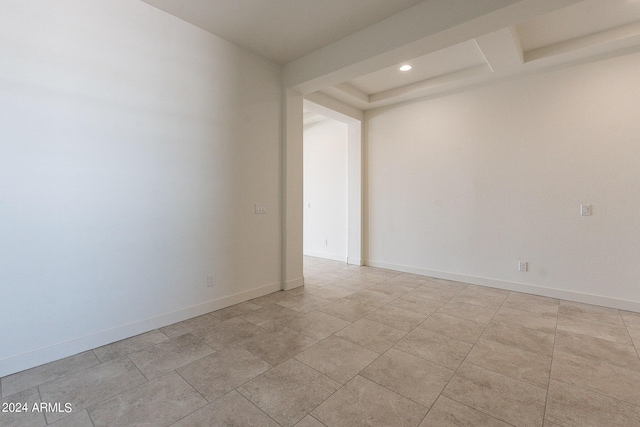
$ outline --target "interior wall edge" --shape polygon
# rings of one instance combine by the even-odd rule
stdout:
[[[502,280],[427,269],[402,265],[388,263],[372,260],[368,260],[364,265],[380,268],[442,279],[512,291],[559,299],[629,311],[640,313],[640,301],[626,300],[597,295],[583,293],[557,288],[551,288],[523,283]]]
[[[124,325],[111,329],[25,353],[13,356],[0,360],[0,378],[47,363],[51,362],[109,344],[166,326],[218,310],[281,290],[281,282],[277,282],[220,298],[148,319]]]

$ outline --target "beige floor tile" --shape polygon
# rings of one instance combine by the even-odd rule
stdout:
[[[93,351],[97,358],[102,362],[112,360],[126,355],[152,346],[169,340],[169,338],[164,334],[157,330],[148,332],[104,346],[94,349]]]
[[[314,311],[303,316],[297,317],[287,322],[287,326],[291,329],[317,340],[321,340],[327,337],[351,324],[352,323],[319,311]]]
[[[386,283],[377,284],[367,289],[378,292],[391,296],[395,297],[399,297],[411,291],[414,287],[402,285],[402,284],[391,283],[385,282]]]
[[[436,300],[424,298],[420,296],[412,295],[412,293],[408,293],[403,296],[396,299],[389,303],[388,305],[394,307],[414,312],[428,316],[436,311],[446,303],[442,300]]]
[[[512,291],[507,298],[508,302],[539,305],[559,306],[560,300],[553,298],[530,294],[523,293]]]
[[[334,283],[339,280],[332,277],[328,277],[322,274],[316,274],[308,275],[305,273],[304,279],[305,287],[308,283],[310,285],[323,287]]]
[[[278,291],[263,296],[261,297],[255,298],[247,302],[259,305],[263,307],[275,304],[283,299],[288,295],[283,291]]]
[[[558,317],[558,330],[561,330],[578,334],[586,335],[624,344],[631,345],[632,343],[626,326],[609,323],[586,320],[560,315]]]
[[[589,389],[632,404],[640,406],[640,372],[623,368],[606,363],[593,361],[579,356],[558,351],[554,351],[553,365],[550,378],[585,389]]]
[[[558,315],[559,305],[555,304],[539,303],[532,301],[524,301],[521,299],[515,299],[507,298],[501,307],[528,312],[540,315],[554,317]]]
[[[0,400],[0,426],[13,427],[40,427],[46,425],[45,414],[33,411],[33,405],[41,402],[38,389],[34,387],[11,395]],[[18,408],[14,405],[20,404]]]
[[[610,323],[614,325],[624,325],[620,313],[617,309],[602,307],[598,306],[567,301],[561,301],[559,308],[559,314],[576,319],[597,322]]]
[[[207,400],[212,401],[228,393],[237,387],[252,379],[271,368],[271,365],[243,348],[233,345],[176,370],[179,374],[193,386]]]
[[[210,331],[202,337],[203,341],[213,348],[219,350],[243,340],[254,337],[261,334],[267,334],[266,330],[239,317],[237,317],[221,322],[216,329]]]
[[[361,376],[357,376],[344,387],[334,394],[310,414],[329,427],[389,426],[400,427],[411,427],[416,426],[427,412],[427,408],[404,397]]]
[[[389,279],[384,283],[391,285],[398,285],[411,288],[418,288],[428,282],[425,276],[415,275],[408,273],[404,273],[400,275]]]
[[[640,371],[640,359],[634,347],[630,345],[621,344],[610,341],[579,334],[558,330],[555,343],[555,351],[560,351],[577,355],[591,360],[603,362],[633,370]]]
[[[203,329],[207,329],[221,321],[217,314],[211,313],[191,318],[173,325],[174,329],[180,328],[184,329],[191,333],[195,334],[199,331]]]
[[[548,384],[551,367],[551,357],[544,356],[514,347],[487,340],[480,339],[467,356],[466,361],[489,370],[505,375],[509,377],[527,382],[537,386],[546,388]]]
[[[296,360],[291,359],[275,367],[240,387],[237,390],[275,420],[284,426],[293,426],[332,394],[340,387],[339,383]]]
[[[511,292],[507,290],[478,285],[468,285],[465,289],[460,292],[460,295],[469,295],[486,296],[490,297],[499,298],[503,300],[507,298]]]
[[[640,425],[640,407],[590,391],[557,381],[551,380],[549,388],[549,393],[547,401],[546,419],[552,422],[565,427],[587,427],[620,426],[630,427]]]
[[[473,285],[470,285],[459,282],[442,279],[435,278],[431,277],[426,277],[426,282],[423,286],[428,286],[432,288],[437,289],[451,291],[455,291],[458,293]]]
[[[620,313],[626,325],[629,326],[631,325],[640,326],[640,313],[638,313],[627,311],[622,311],[621,309]]]
[[[365,317],[367,319],[375,321],[379,323],[384,324],[393,328],[407,332],[412,330],[425,320],[428,316],[388,305],[385,305]]]
[[[472,344],[439,334],[420,328],[416,328],[396,344],[394,348],[411,354],[433,362],[451,369],[457,369],[460,365],[472,347]]]
[[[450,301],[438,310],[439,313],[446,314],[484,324],[488,324],[496,313],[497,309],[484,307],[462,302]]]
[[[214,402],[200,409],[176,423],[171,427],[210,427],[214,426],[235,427],[280,427],[277,423],[236,391],[233,391]]]
[[[438,301],[443,304],[447,302],[457,295],[459,291],[451,289],[446,290],[446,289],[435,288],[428,285],[423,285],[416,288],[405,294],[412,297],[418,297],[429,300]]]
[[[308,414],[306,417],[305,417],[299,422],[294,426],[296,427],[326,427],[325,425]]]
[[[263,306],[249,302],[246,302],[238,304],[216,311],[222,321],[226,320],[246,314],[256,310]]]
[[[487,327],[480,338],[512,346],[546,356],[552,357],[554,342],[554,335],[510,324],[506,324],[491,322]]]
[[[362,319],[336,333],[336,336],[378,353],[383,353],[390,348],[404,336],[406,335],[406,332],[388,326],[368,319]]]
[[[275,366],[294,356],[317,342],[317,340],[287,328],[285,328],[276,332],[259,335],[240,342],[237,344],[271,364]]]
[[[377,307],[346,300],[344,298],[322,307],[317,310],[350,322],[354,322],[364,317],[377,309]]]
[[[49,424],[49,426],[56,427],[95,427],[86,409],[82,411],[75,413],[64,418],[52,424]]]
[[[96,427],[127,427],[137,425],[151,425],[159,427],[169,426],[194,411],[209,403],[196,392],[186,381],[177,374],[172,372],[96,405],[91,407],[88,411]]]
[[[345,384],[376,359],[379,355],[372,351],[334,336],[332,336],[308,348],[294,358],[341,383]]]
[[[483,413],[477,410],[450,399],[444,396],[440,396],[422,422],[419,427],[507,427],[510,425]]]
[[[397,298],[397,297],[380,292],[374,291],[369,288],[354,293],[344,298],[346,300],[352,301],[358,303],[370,305],[380,307]]]
[[[376,360],[359,374],[428,408],[432,405],[453,375],[455,371],[393,348]]]
[[[315,310],[331,302],[331,300],[326,299],[306,293],[302,293],[284,299],[276,304],[284,307],[289,308],[298,312],[305,313]]]
[[[541,427],[543,420],[546,395],[546,389],[535,386],[485,369],[474,365],[465,363],[460,368],[444,390],[443,395],[515,426],[532,426]]]
[[[484,292],[476,292],[470,291],[471,287],[469,287],[452,298],[451,301],[456,301],[476,305],[485,307],[493,309],[499,309],[502,305],[506,299],[506,295],[499,295],[488,294]]]
[[[496,322],[510,324],[539,331],[545,333],[554,334],[556,330],[557,321],[556,317],[542,315],[526,311],[502,307],[496,314],[493,319]]]
[[[430,331],[471,343],[475,343],[485,329],[487,325],[461,318],[440,313],[434,313],[419,326]]]
[[[191,334],[186,334],[172,340],[158,344],[154,346],[129,355],[129,359],[134,362],[138,369],[149,379],[157,377],[215,352],[212,348],[205,343],[202,339],[198,338]]]
[[[358,278],[354,278],[339,280],[331,284],[335,286],[340,287],[354,291],[359,291],[375,285],[379,283],[378,281],[367,280],[366,278],[356,277]]]
[[[312,290],[308,293],[331,301],[335,301],[339,299],[343,298],[356,292],[356,291],[343,288],[336,286],[328,285],[321,288]]]
[[[283,306],[274,303],[270,305],[264,306],[260,309],[253,311],[242,316],[243,319],[258,326],[262,326],[274,321],[293,319],[301,314],[299,312]]]
[[[190,333],[190,332],[178,323],[159,328],[160,333],[161,332],[171,339],[177,338],[179,336],[184,335]]]
[[[41,397],[43,402],[54,403],[60,403],[64,405],[71,402],[74,413],[82,410],[102,401],[110,398],[146,382],[146,380],[133,363],[126,356],[84,370],[43,385],[39,387]],[[69,414],[47,413],[46,417],[49,424],[58,420]]]
[[[56,361],[4,377],[0,380],[2,388],[2,398],[60,378],[96,365],[99,363],[93,352],[88,351]]]

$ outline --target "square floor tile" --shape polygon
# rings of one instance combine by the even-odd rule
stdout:
[[[261,308],[263,306],[249,302],[246,302],[238,304],[216,311],[222,321],[226,320],[246,314]]]
[[[457,369],[473,346],[472,344],[442,335],[428,331],[422,328],[416,328],[396,344],[394,348],[411,354],[433,362],[451,369]]]
[[[228,394],[218,399],[214,402],[200,409],[171,426],[173,427],[210,427],[214,426],[235,427],[280,427],[277,423],[236,391],[233,391]]]
[[[296,359],[341,383],[346,383],[377,358],[379,355],[372,351],[334,336],[332,336],[309,348],[296,356]]]
[[[396,299],[389,303],[388,305],[394,307],[414,312],[428,316],[436,311],[446,303],[440,300],[434,300],[423,298],[409,293]]]
[[[346,300],[369,305],[380,307],[395,299],[395,296],[380,292],[375,291],[368,288],[354,293],[344,298]]]
[[[451,300],[438,310],[439,313],[445,314],[473,321],[478,323],[487,324],[491,321],[497,309],[480,306],[463,302],[459,302]]]
[[[474,364],[495,372],[542,387],[546,388],[548,384],[551,367],[551,357],[544,356],[514,347],[487,340],[479,340],[466,358],[466,362]]]
[[[258,407],[283,426],[293,426],[332,394],[340,387],[341,384],[294,359],[290,359],[236,389]]]
[[[272,305],[263,306],[261,309],[255,310],[242,316],[242,318],[258,326],[263,326],[275,321],[288,320],[296,317],[302,314],[297,311],[291,309],[277,304],[270,304]]]
[[[212,401],[222,396],[271,368],[271,365],[243,348],[233,345],[178,369],[177,372],[184,378],[207,400]]]
[[[352,323],[319,311],[315,311],[293,319],[286,324],[291,329],[317,340],[321,340],[327,337],[351,324]]]
[[[631,370],[606,363],[590,360],[579,356],[558,351],[554,351],[553,365],[550,378],[571,384],[584,389],[589,389],[635,405],[640,406],[640,372]]]
[[[457,402],[444,396],[440,396],[422,422],[419,427],[493,427],[508,427],[510,425],[470,407]]]
[[[63,377],[99,364],[99,361],[92,351],[87,351],[63,359],[39,366],[11,375],[4,377],[0,380],[2,387],[2,396],[5,397]]]
[[[126,355],[152,346],[169,340],[169,338],[164,334],[157,330],[148,332],[104,346],[94,349],[93,351],[97,358],[102,362],[112,360]]]
[[[142,373],[149,379],[157,377],[215,352],[215,351],[202,340],[190,334],[186,334],[172,340],[158,344],[154,346],[129,355],[129,359],[131,359]]]
[[[640,426],[640,407],[623,402],[619,400],[557,381],[551,379],[547,401],[546,419],[559,425],[569,427],[591,427],[614,426]]]
[[[408,332],[415,328],[427,318],[426,315],[406,310],[388,305],[387,304],[366,316],[366,318],[402,331]]]
[[[40,396],[36,387],[34,387],[11,395],[0,400],[0,426],[15,427],[40,427],[46,425],[45,415],[40,412],[32,411],[34,404],[41,404]],[[7,407],[5,408],[4,404],[19,404],[19,409]]]
[[[89,415],[87,410],[82,410],[84,411],[74,413],[52,424],[47,425],[49,426],[54,427],[95,427]]]
[[[317,342],[316,340],[287,328],[274,332],[256,336],[240,342],[239,341],[238,345],[248,350],[272,365],[277,365],[294,356]]]
[[[239,317],[234,318],[221,322],[214,330],[210,330],[206,335],[202,336],[203,341],[214,349],[219,350],[232,345],[240,341],[248,339],[263,334],[267,334],[266,330]]]
[[[496,314],[493,319],[493,321],[501,323],[511,324],[522,327],[531,329],[550,334],[554,334],[556,330],[557,320],[556,316],[546,316],[526,311],[502,307]]]
[[[577,355],[595,361],[599,361],[629,369],[640,371],[640,359],[634,347],[630,345],[618,343],[602,339],[568,332],[561,330],[557,331],[555,345],[555,350]]]
[[[417,426],[427,412],[427,408],[365,378],[357,376],[313,411],[311,415],[329,427],[389,426],[400,427],[412,427]]]
[[[356,292],[356,291],[336,286],[331,285],[327,285],[318,289],[314,289],[309,292],[312,295],[320,297],[331,301],[335,301],[339,299],[343,298]]]
[[[298,312],[305,313],[315,310],[331,302],[331,300],[326,299],[307,293],[301,293],[284,299],[275,304],[294,310]]]
[[[432,405],[453,375],[455,371],[395,349],[391,349],[367,367],[360,375],[427,407]]]
[[[169,426],[197,409],[206,405],[207,401],[182,378],[177,374],[172,372],[89,408],[88,412],[96,427],[125,427],[137,425],[151,425],[159,427]]]
[[[551,357],[554,345],[554,335],[510,324],[504,324],[495,322],[491,322],[484,331],[481,337],[483,339],[489,340],[512,346],[546,356]]]
[[[439,313],[434,313],[420,325],[421,328],[464,341],[471,343],[475,343],[485,329],[487,325],[462,318]]]
[[[628,330],[624,325],[602,322],[586,320],[568,316],[558,315],[558,330],[561,330],[578,334],[586,335],[624,344],[631,345],[632,343]]]
[[[406,332],[388,326],[368,319],[362,319],[336,333],[336,336],[378,353],[382,353],[389,349],[399,340],[406,335]]]
[[[546,389],[504,376],[471,364],[465,363],[460,368],[444,390],[443,395],[515,426],[541,426],[543,422],[546,394]]]
[[[561,301],[558,314],[576,319],[595,322],[608,323],[615,325],[624,325],[619,310],[610,308],[574,302],[566,301]]]
[[[359,303],[347,300],[343,298],[322,307],[317,310],[350,322],[354,322],[364,317],[378,308],[371,305]]]
[[[67,403],[71,403],[74,413],[133,388],[147,381],[132,362],[126,356],[84,370],[43,385],[39,387],[41,397],[43,402],[54,403],[60,403],[63,407]],[[68,415],[56,413],[46,413],[47,422],[51,423]]]

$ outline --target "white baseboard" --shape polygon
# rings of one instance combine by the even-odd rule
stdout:
[[[364,266],[364,261],[360,259],[349,258],[348,256],[346,263],[350,265]]]
[[[293,279],[288,281],[283,282],[282,290],[286,290],[285,291],[294,289],[298,287],[304,286],[304,277],[300,277],[300,278]]]
[[[329,253],[314,251],[304,251],[304,255],[307,256],[316,257],[320,258],[333,260],[347,263],[347,257],[342,255],[338,255]]]
[[[160,316],[121,326],[108,330],[18,355],[13,356],[0,360],[0,377],[2,377],[34,367],[70,356],[162,327],[201,315],[281,290],[281,284],[278,282],[210,301],[174,312],[164,314]]]
[[[519,292],[589,304],[596,305],[640,313],[640,301],[625,300],[598,295],[589,294],[567,290],[500,280],[438,271],[368,260],[365,265],[381,268],[449,280]]]

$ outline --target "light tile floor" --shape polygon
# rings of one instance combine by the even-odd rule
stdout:
[[[153,426],[296,426],[300,427],[381,426],[566,426],[640,426],[640,314],[368,267],[349,266],[333,261],[306,257],[305,264],[306,287],[286,292],[279,292],[0,379],[2,409],[12,408],[8,403],[27,403],[28,413],[0,413],[0,427],[74,426],[81,427],[148,425]],[[33,403],[71,403],[73,412],[33,412]]]

